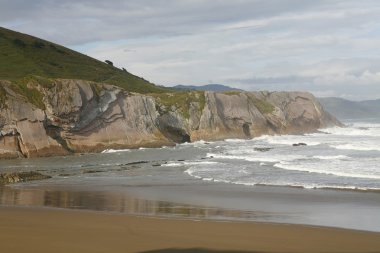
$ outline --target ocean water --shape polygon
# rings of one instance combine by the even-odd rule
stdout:
[[[372,119],[364,121],[345,121],[347,127],[322,129],[317,133],[301,135],[263,136],[249,140],[230,139],[223,141],[210,142],[202,141],[180,144],[173,147],[145,148],[130,150],[106,150],[100,154],[94,154],[28,159],[0,160],[0,172],[19,171],[37,171],[53,177],[47,180],[27,182],[0,187],[0,205],[32,206],[91,210],[124,213],[135,215],[147,215],[196,219],[212,219],[275,222],[329,226],[376,231],[380,232],[380,136],[380,120]],[[305,146],[292,146],[298,143],[305,143]]]
[[[128,176],[131,170],[127,167],[134,165],[137,174],[136,166],[144,168],[141,177],[145,174],[161,173],[162,178],[174,178],[166,173],[169,168],[177,172],[175,178],[179,180],[190,177],[195,181],[204,181],[240,185],[250,187],[260,185],[297,187],[309,189],[325,188],[370,191],[380,191],[380,120],[370,119],[362,122],[352,121],[345,122],[346,127],[337,127],[322,129],[317,133],[299,135],[263,136],[249,140],[233,139],[228,139],[224,141],[208,142],[203,141],[181,144],[174,147],[165,147],[156,149],[142,148],[135,150],[106,150],[101,154],[92,154],[81,156],[76,156],[0,161],[0,171],[36,170],[54,176],[50,183],[76,182],[90,180],[108,181],[124,179],[137,179]],[[299,143],[307,144],[300,146],[292,146]]]
[[[242,140],[232,139],[221,142],[208,143],[209,149],[207,156],[211,160],[203,161],[197,161],[190,163],[182,163],[189,168],[184,172],[195,178],[202,180],[249,186],[262,185],[310,188],[324,188],[362,190],[380,190],[380,122],[347,122],[345,128],[335,127],[322,130],[318,133],[299,135],[264,136],[250,140]],[[305,143],[307,146],[292,146],[298,143]],[[168,163],[167,166],[178,165],[178,162]],[[202,142],[194,145],[207,145]]]

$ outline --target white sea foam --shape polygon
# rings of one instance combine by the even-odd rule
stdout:
[[[273,179],[263,180],[256,180],[255,178],[251,178],[248,180],[243,181],[241,180],[235,180],[221,179],[217,177],[209,177],[211,176],[204,177],[197,175],[197,170],[189,169],[184,172],[197,179],[205,181],[209,181],[232,184],[248,186],[265,186],[263,185],[272,186],[297,187],[301,187],[307,189],[332,189],[355,190],[380,190],[380,187],[368,187],[354,186],[338,184],[329,184],[298,182],[293,182],[277,180]]]
[[[243,143],[247,141],[248,140],[240,139],[226,139],[225,142],[230,143]]]
[[[188,146],[201,147],[207,145],[214,143],[213,142],[201,140],[192,142],[187,142],[179,144],[177,145],[181,146]]]
[[[101,152],[102,153],[114,153],[125,152],[129,152],[132,150],[128,149],[107,149]]]
[[[347,136],[371,136],[376,137],[374,136],[380,137],[380,124],[373,124],[357,123],[347,127],[335,127],[331,128],[323,129],[323,132],[336,135]]]
[[[344,159],[348,159],[351,157],[344,155],[338,155],[334,156],[313,156],[313,158],[314,158],[322,160],[331,160]]]
[[[348,163],[342,163],[341,161],[334,164],[330,160],[327,164],[315,163],[310,162],[306,162],[299,164],[292,163],[286,162],[282,162],[274,164],[274,168],[275,167],[287,170],[296,171],[324,174],[328,175],[332,175],[340,177],[360,178],[369,179],[380,179],[380,170],[376,170],[376,167],[372,168],[361,169],[359,165],[352,164]]]
[[[257,155],[235,155],[221,154],[209,153],[208,152],[207,157],[211,157],[221,159],[242,160],[244,160],[252,162],[263,162],[274,163],[282,161],[289,161],[301,159],[305,158],[305,156],[301,155],[259,155],[263,153],[256,152],[259,154]]]
[[[321,142],[313,138],[312,137],[311,139],[309,135],[276,135],[272,136],[267,135],[259,137],[255,140],[257,140],[265,142],[269,144],[278,145],[284,145],[291,146],[296,143],[305,143],[309,146],[314,146],[319,145],[322,143]]]
[[[219,164],[219,162],[211,161],[186,161],[182,163],[185,165],[210,165]]]
[[[255,184],[253,185],[281,186],[290,187],[295,187],[299,188],[300,187],[306,189],[327,189],[348,190],[358,190],[367,191],[371,190],[372,191],[376,190],[376,191],[380,190],[380,187],[368,187],[352,186],[333,184],[311,184],[299,183],[279,182],[273,182],[275,183],[267,182],[265,183]],[[253,184],[246,184],[244,185],[249,185],[251,186]]]
[[[165,164],[163,164],[160,166],[167,167],[172,167],[183,166],[200,165],[212,165],[219,164],[218,162],[212,161],[183,161],[181,162],[175,161],[173,162],[169,162]]]
[[[219,164],[190,164],[186,173],[193,177],[201,180],[245,185],[249,186],[258,185],[292,186],[296,187],[313,188],[359,189],[363,190],[374,189],[380,189],[380,124],[368,124],[356,123],[344,128],[333,128],[323,129],[323,133],[315,133],[303,135],[263,136],[249,140],[243,140],[231,139],[217,143],[217,149],[212,146],[207,155],[211,161],[221,162]],[[301,148],[292,147],[294,143],[305,143],[308,145]],[[266,152],[261,152],[256,148],[271,148]]]
[[[161,167],[173,167],[182,166],[183,164],[184,163],[174,162],[169,162],[165,164],[161,164]]]
[[[380,143],[377,144],[373,143],[365,143],[361,142],[363,143],[344,144],[336,145],[329,145],[332,147],[336,149],[344,150],[348,150],[367,151],[380,151]]]

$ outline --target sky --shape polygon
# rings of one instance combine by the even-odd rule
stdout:
[[[110,60],[118,67],[124,67],[130,72],[159,85],[171,86],[179,84],[188,85],[202,85],[212,83],[222,84],[251,91],[258,90],[294,90],[309,91],[319,97],[334,96],[353,100],[376,99],[380,98],[380,0],[193,0],[11,0],[0,0],[0,26],[15,30],[55,42],[103,61]]]

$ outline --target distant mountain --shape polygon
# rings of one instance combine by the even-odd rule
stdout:
[[[380,118],[380,99],[376,100],[358,101],[352,101],[340,98],[332,97],[327,98],[319,98],[319,100],[325,109],[331,113],[335,116],[340,119],[351,119],[372,118]]]
[[[46,78],[78,79],[111,84],[118,86],[130,91],[142,93],[161,92],[168,91],[168,89],[157,86],[147,81],[128,72],[127,70],[114,67],[112,62],[108,61],[103,62],[69,49],[57,44],[31,36],[0,27],[0,80],[16,81],[26,77],[35,76]]]
[[[173,88],[179,90],[191,90],[208,91],[214,91],[218,92],[231,91],[243,91],[243,90],[219,84],[209,84],[207,85],[198,86],[190,85],[177,85],[171,88]]]

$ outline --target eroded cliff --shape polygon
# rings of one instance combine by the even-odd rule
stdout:
[[[97,152],[111,148],[125,148],[152,147],[199,140],[214,140],[228,138],[251,138],[265,134],[295,134],[311,132],[324,127],[341,124],[335,118],[325,111],[312,94],[299,92],[229,92],[225,93],[205,92],[194,92],[151,94],[144,95],[127,92],[119,87],[87,81],[60,79],[42,82],[33,79],[21,86],[7,81],[0,81],[0,157],[5,158],[59,155],[82,152]]]

